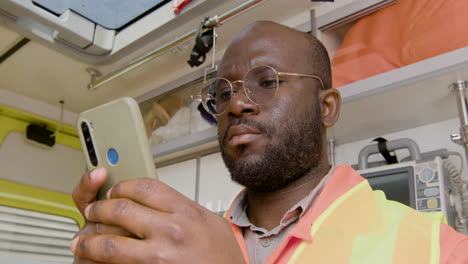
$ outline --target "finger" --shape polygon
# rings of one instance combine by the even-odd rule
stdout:
[[[147,256],[151,254],[151,250],[145,247],[145,243],[141,240],[125,237],[110,235],[99,235],[97,236],[81,236],[74,239],[71,244],[70,247],[75,256],[99,262],[108,263],[117,263],[121,264],[134,263],[144,263],[144,259],[139,259],[139,256]]]
[[[122,228],[117,226],[113,226],[100,223],[96,223],[88,222],[87,224],[76,233],[74,237],[76,237],[86,235],[108,234],[114,235],[125,236],[133,236],[133,234]]]
[[[75,256],[73,264],[103,264],[102,262],[98,262],[83,258],[76,256]]]
[[[92,202],[96,200],[96,196],[100,187],[106,182],[107,172],[105,168],[96,168],[96,169],[89,171],[82,177],[80,182],[74,189],[72,193],[73,200],[80,211],[83,214],[86,207]]]
[[[177,206],[181,204],[194,203],[194,202],[183,195],[162,182],[154,179],[146,178],[139,178],[121,182],[115,185],[110,189],[109,194],[110,198],[126,198],[137,202],[141,204],[159,211],[172,213],[177,211]]]
[[[95,226],[95,233],[98,234],[109,234],[121,236],[126,236],[130,237],[134,235],[122,228],[117,226],[113,226],[100,223],[96,223]]]
[[[113,226],[109,226],[104,224],[99,223],[95,223],[87,222],[84,227],[80,229],[80,230],[74,237],[89,235],[104,234],[108,234],[126,236],[130,235],[131,234],[127,231],[121,228]],[[102,262],[97,262],[87,259],[79,257],[75,257],[73,263],[76,264],[97,264]]]
[[[165,230],[165,228],[170,221],[170,216],[166,213],[159,212],[128,199],[118,198],[120,199],[112,199],[97,201],[85,209],[85,217],[91,221],[113,226],[118,226],[142,239],[150,237],[157,230]]]

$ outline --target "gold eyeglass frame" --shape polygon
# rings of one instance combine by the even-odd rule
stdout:
[[[242,89],[244,93],[249,101],[256,105],[264,105],[270,102],[276,98],[277,93],[279,89],[279,77],[284,76],[292,76],[308,78],[312,78],[318,80],[320,83],[322,90],[326,89],[321,78],[319,76],[313,75],[296,73],[284,72],[280,72],[276,71],[276,69],[271,66],[267,65],[261,65],[253,68],[246,72],[242,80],[230,81],[223,77],[216,77],[207,81],[204,85],[209,82],[213,82],[216,80],[221,80],[228,81],[232,94],[235,94],[231,98],[228,106],[223,112],[215,114],[210,112],[210,111],[204,102],[203,97],[201,92],[197,95],[201,101],[203,106],[208,113],[214,116],[218,116],[224,114],[229,107],[231,103],[233,98],[236,96],[237,92],[233,88],[235,83],[242,83]],[[245,79],[250,72],[255,69],[259,68],[261,67],[266,67],[271,69],[275,73],[277,85],[274,96],[266,102],[261,104],[256,103],[249,95],[248,93],[250,93],[249,88],[245,87]]]

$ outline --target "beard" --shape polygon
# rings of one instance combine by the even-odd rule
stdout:
[[[287,186],[300,178],[311,170],[317,167],[322,155],[322,130],[320,118],[320,106],[317,104],[315,108],[304,112],[295,119],[286,116],[283,121],[275,123],[278,125],[267,126],[251,119],[237,119],[228,124],[224,137],[219,136],[219,141],[221,148],[221,153],[226,166],[230,172],[232,180],[253,191],[266,192],[270,192],[278,190]],[[241,157],[235,161],[232,156],[228,155],[225,145],[225,139],[230,127],[239,124],[245,124],[259,130],[268,141],[273,143],[266,146],[264,152]],[[240,145],[240,151],[247,146]]]

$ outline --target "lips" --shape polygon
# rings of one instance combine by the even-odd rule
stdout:
[[[257,139],[260,135],[260,131],[257,130],[247,125],[242,124],[240,125],[232,126],[229,130],[227,136],[228,144],[232,146],[242,145],[243,144],[247,144]]]

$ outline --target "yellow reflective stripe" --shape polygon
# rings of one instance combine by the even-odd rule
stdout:
[[[344,194],[338,198],[317,218],[312,226],[311,231],[312,240],[314,240],[314,236],[321,226],[334,211],[345,201],[352,195],[356,192],[360,191],[362,188],[366,188],[368,185],[366,181],[363,181]],[[305,249],[309,247],[314,241],[311,243],[307,241],[302,241],[296,249],[294,253],[291,257],[288,263],[298,263],[303,259],[301,259]]]
[[[58,215],[68,217],[75,220],[81,227],[84,225],[84,220],[80,213],[74,204],[71,195],[47,190],[0,179],[0,205],[45,213]]]
[[[433,213],[434,215],[434,219],[432,222],[432,238],[431,253],[431,264],[438,264],[440,261],[440,228],[441,222],[445,221],[445,216],[441,212],[439,213]]]
[[[381,214],[382,207],[387,211],[386,218],[380,218],[384,221],[382,230],[376,230],[378,233],[360,234],[357,235],[349,262],[349,264],[376,263],[383,264],[389,264],[393,263],[393,258],[394,248],[397,241],[398,230],[400,221],[405,211],[396,208],[394,202],[387,202],[385,195],[382,191],[373,191],[374,195],[378,203],[378,209],[368,213]]]
[[[430,263],[436,264],[439,263],[440,259],[440,226],[442,223],[446,224],[447,222],[444,213],[440,212],[422,212],[420,213],[432,219],[431,228],[431,241],[432,239],[431,250]]]
[[[296,249],[288,263],[334,263],[365,264],[377,263],[382,264],[409,263],[438,263],[440,256],[440,225],[442,217],[440,213],[423,214],[396,202],[386,200],[385,195],[380,191],[372,192],[366,180],[359,184],[337,199],[317,219],[311,228],[312,242],[303,241]]]
[[[355,192],[359,191],[363,188],[364,188],[368,185],[367,181],[363,181],[350,190],[343,195],[338,198],[330,205],[328,209],[323,212],[316,220],[312,226],[311,233],[312,237],[313,237],[319,228],[324,222],[336,209],[338,207],[346,200],[347,200],[349,196],[353,195]]]
[[[310,242],[304,241],[303,242],[299,244],[299,245],[296,249],[294,253],[288,262],[292,264],[297,263],[299,257],[308,246],[309,246]]]

